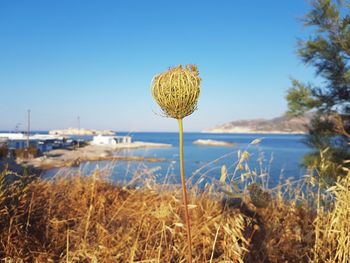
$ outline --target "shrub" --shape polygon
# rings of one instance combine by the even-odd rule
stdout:
[[[24,148],[16,149],[15,152],[15,157],[18,158],[34,158],[40,156],[40,152],[35,146],[31,145],[30,144],[29,148]]]
[[[8,145],[1,145],[0,148],[0,159],[6,158],[8,156],[9,150],[7,146]]]

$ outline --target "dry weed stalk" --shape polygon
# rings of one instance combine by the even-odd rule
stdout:
[[[180,66],[172,68],[154,77],[152,85],[152,95],[161,108],[165,116],[177,119],[179,128],[179,145],[180,165],[180,169],[183,193],[183,200],[185,212],[185,217],[187,233],[188,247],[188,261],[192,263],[192,248],[191,231],[188,207],[188,201],[184,171],[183,140],[183,118],[193,113],[197,107],[197,102],[200,92],[200,84],[201,80],[199,76],[199,71],[195,65],[189,65],[184,67]]]
[[[349,138],[350,138],[350,134],[346,131],[345,124],[344,125],[345,121],[340,114],[335,114],[334,118],[335,124],[335,128],[337,133],[341,135],[343,135]],[[347,120],[348,122],[350,121],[348,120]]]
[[[334,195],[336,201],[335,201],[333,209],[329,212],[319,211],[315,223],[318,234],[316,237],[314,252],[314,262],[335,262],[344,263],[349,262],[350,256],[350,212],[350,171],[346,168],[348,172],[347,176],[339,178],[335,186],[330,187],[327,191]]]

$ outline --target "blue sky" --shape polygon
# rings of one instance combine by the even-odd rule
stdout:
[[[305,67],[297,56],[297,38],[304,37],[307,33],[299,19],[310,9],[305,0],[273,0],[163,1],[159,0],[97,1],[88,0],[32,1],[2,0],[0,4],[0,130],[11,130],[20,122],[25,130],[27,109],[32,109],[32,129],[44,130],[77,126],[77,116],[80,116],[82,128],[111,129],[123,131],[176,131],[177,121],[158,116],[159,109],[150,95],[150,83],[153,76],[171,66],[193,63],[198,65],[203,80],[198,112],[185,119],[185,131],[196,131],[232,120],[258,118],[271,118],[281,115],[286,110],[285,93],[290,84],[289,77],[294,77],[304,81],[311,81],[314,77],[312,69]]]

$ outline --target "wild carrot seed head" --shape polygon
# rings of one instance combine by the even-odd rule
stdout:
[[[152,84],[152,95],[161,108],[165,116],[177,119],[181,119],[192,114],[197,108],[197,103],[200,92],[200,85],[201,79],[199,76],[199,71],[195,65],[188,65],[184,67],[180,65],[170,69],[154,77]]]

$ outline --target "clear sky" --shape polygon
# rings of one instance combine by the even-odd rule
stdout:
[[[311,81],[314,76],[312,70],[304,66],[296,54],[297,39],[306,35],[300,19],[310,8],[305,0],[197,0],[170,1],[140,0],[109,1],[83,0],[29,1],[1,0],[0,8],[0,130],[13,130],[17,123],[22,123],[19,129],[25,129],[27,109],[32,109],[32,128],[36,130],[77,127],[77,116],[80,116],[82,128],[111,129],[122,131],[176,131],[178,122],[154,114],[160,112],[150,93],[150,83],[153,76],[171,66],[192,63],[198,65],[202,79],[202,88],[197,111],[184,121],[185,131],[196,131],[233,120],[257,118],[271,118],[283,114],[286,109],[285,95],[290,82],[288,77],[294,77],[304,81]]]

